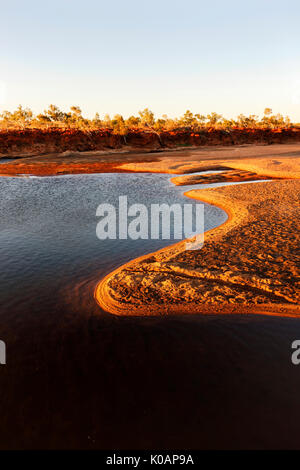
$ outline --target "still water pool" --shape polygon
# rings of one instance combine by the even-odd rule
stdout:
[[[120,265],[133,258],[156,250],[174,242],[174,240],[99,240],[96,235],[96,225],[99,220],[96,216],[96,210],[99,204],[108,203],[118,206],[119,195],[127,195],[128,204],[141,203],[148,207],[152,204],[198,203],[182,195],[185,189],[173,186],[168,175],[149,174],[112,174],[78,175],[51,177],[34,177],[0,178],[0,257],[1,261],[0,284],[1,314],[43,315],[63,307],[64,311],[83,311],[87,309],[99,309],[93,299],[94,287],[101,278]],[[205,230],[218,226],[228,216],[220,209],[205,203]]]

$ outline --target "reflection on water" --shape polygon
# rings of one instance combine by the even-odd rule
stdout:
[[[103,313],[93,300],[93,290],[99,279],[114,268],[139,255],[156,250],[171,242],[144,240],[101,241],[96,238],[96,208],[102,202],[117,203],[119,195],[128,195],[128,203],[192,202],[182,195],[187,187],[176,187],[170,183],[168,175],[136,174],[103,174],[40,178],[0,178],[0,301],[0,338],[7,344],[7,364],[0,369],[0,449],[49,448],[97,449],[230,448],[299,448],[300,414],[298,391],[300,387],[300,373],[290,360],[290,342],[300,336],[299,320],[252,316],[167,316],[151,318],[117,317]],[[225,212],[205,204],[206,230],[226,220]]]
[[[175,241],[160,240],[108,240],[100,241],[96,236],[96,208],[100,203],[107,202],[118,206],[118,195],[127,195],[129,204],[142,203],[148,206],[152,203],[191,203],[191,200],[183,196],[183,190],[170,183],[168,175],[146,174],[99,174],[95,175],[75,175],[44,178],[0,178],[1,207],[0,212],[0,253],[1,261],[0,284],[0,295],[2,302],[1,315],[15,313],[44,314],[62,307],[71,311],[85,309],[99,309],[93,301],[93,290],[98,280],[119,265],[142,254],[154,251]],[[205,204],[205,230],[212,228],[226,220],[226,214],[218,208]]]
[[[16,160],[15,158],[0,158],[0,164],[3,164],[10,163]]]

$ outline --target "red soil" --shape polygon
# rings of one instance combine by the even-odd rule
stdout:
[[[185,130],[164,131],[159,134],[151,131],[130,130],[126,136],[116,135],[109,129],[89,131],[70,129],[51,128],[51,129],[0,130],[0,157],[18,157],[74,151],[80,152],[110,149],[129,148],[139,148],[154,149],[183,146],[224,145],[253,144],[266,143],[264,144],[285,143],[300,141],[300,128],[280,129],[242,129],[236,128],[229,131],[210,128],[204,129],[199,132],[192,132]]]

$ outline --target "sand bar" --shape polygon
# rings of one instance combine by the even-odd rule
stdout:
[[[299,240],[300,210],[299,200],[300,188],[299,173],[299,159],[293,157],[256,160],[256,173],[267,172],[290,178],[286,180],[252,183],[227,187],[188,191],[187,196],[214,204],[225,209],[229,216],[228,221],[221,226],[206,233],[204,248],[196,251],[185,251],[185,242],[180,242],[172,246],[129,262],[103,279],[96,288],[95,295],[97,301],[105,310],[118,315],[158,315],[208,313],[256,313],[289,316],[299,316],[300,288],[299,284],[300,248]],[[238,167],[244,167],[244,171],[252,171],[254,167],[240,160]],[[277,169],[284,166],[283,175]]]

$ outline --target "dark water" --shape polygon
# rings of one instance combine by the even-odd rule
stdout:
[[[96,283],[106,274],[125,262],[145,253],[154,251],[175,241],[169,240],[99,240],[96,236],[96,225],[99,220],[96,216],[96,209],[100,203],[109,203],[118,208],[118,195],[127,195],[129,204],[142,203],[149,207],[151,203],[193,203],[194,201],[183,196],[183,189],[170,184],[168,175],[138,174],[100,174],[98,175],[83,175],[43,178],[0,178],[0,257],[1,261],[0,284],[0,297],[2,301],[2,315],[20,313],[44,315],[49,311],[62,305],[71,310],[96,309],[100,315],[99,308],[91,301]],[[218,208],[205,203],[205,229],[211,229],[226,220],[226,214]]]
[[[13,158],[0,158],[0,164],[5,164],[13,162],[17,159]]]
[[[0,337],[7,345],[7,365],[0,365],[0,449],[42,448],[139,449],[284,448],[299,448],[300,422],[299,392],[300,388],[300,368],[291,363],[291,341],[300,338],[300,322],[295,319],[249,316],[183,316],[155,318],[120,318],[102,312],[93,299],[94,287],[102,276],[132,258],[170,243],[165,241],[99,241],[96,236],[96,207],[102,202],[114,203],[119,195],[127,195],[130,203],[192,202],[182,196],[183,188],[177,188],[170,183],[167,175],[104,174],[39,178],[0,178]],[[206,229],[211,228],[224,220],[226,215],[218,209],[206,204]]]

